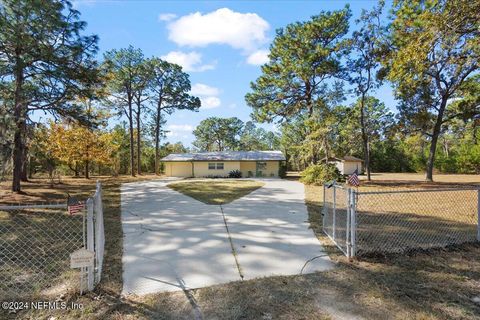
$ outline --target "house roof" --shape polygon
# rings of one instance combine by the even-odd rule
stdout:
[[[344,156],[343,159],[345,161],[363,161],[362,159],[352,156]]]
[[[280,161],[286,161],[285,157],[281,151],[221,151],[217,152],[209,152],[187,153],[171,154],[161,159],[161,161],[167,162],[178,161],[273,161],[271,160]]]
[[[340,158],[338,157],[330,157],[329,156],[328,161],[332,161],[353,162],[363,162],[363,160],[359,158],[352,156],[345,156]]]

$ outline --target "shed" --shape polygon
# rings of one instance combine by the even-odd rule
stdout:
[[[352,174],[357,169],[359,174],[363,173],[363,160],[353,156],[345,156],[340,158],[338,157],[329,157],[327,161],[329,163],[335,164],[341,174],[347,175]]]

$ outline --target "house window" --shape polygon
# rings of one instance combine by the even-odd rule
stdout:
[[[208,169],[211,170],[224,170],[224,163],[208,163]]]

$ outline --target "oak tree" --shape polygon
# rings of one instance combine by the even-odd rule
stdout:
[[[401,99],[400,112],[408,117],[412,116],[421,121],[416,121],[428,137],[430,142],[428,158],[426,166],[426,180],[433,181],[433,171],[438,140],[446,123],[456,117],[458,113],[450,113],[451,101],[458,98],[458,90],[467,79],[475,74],[480,69],[480,5],[478,1],[463,0],[453,1],[441,0],[405,1],[395,1],[395,6],[393,11],[394,19],[391,26],[391,45],[392,49],[383,63],[388,71],[387,78],[394,84],[397,98]]]

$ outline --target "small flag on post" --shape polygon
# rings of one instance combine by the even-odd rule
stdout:
[[[360,185],[360,181],[358,175],[358,169],[357,169],[348,177],[347,182],[351,185],[357,187]]]
[[[80,212],[85,209],[85,201],[82,201],[72,197],[68,197],[67,204],[68,211],[70,215]]]

